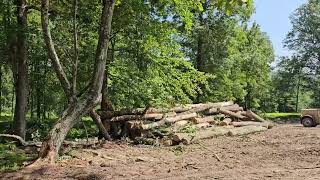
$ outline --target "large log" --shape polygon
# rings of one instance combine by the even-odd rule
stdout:
[[[177,121],[188,119],[197,117],[198,116],[197,113],[184,114],[180,113],[182,114],[176,114],[178,115],[173,117],[169,117],[165,119],[164,120],[168,123],[173,123]]]
[[[181,120],[183,121],[178,121],[173,124],[173,129],[176,130],[177,130],[185,126],[190,122],[186,120]]]
[[[109,121],[113,122],[125,121],[138,120],[159,120],[163,118],[163,114],[147,114],[143,115],[125,115],[114,117]]]
[[[244,127],[235,128],[229,127],[215,127],[209,128],[199,131],[198,130],[194,136],[193,136],[187,133],[177,133],[172,137],[174,142],[178,143],[182,142],[185,144],[189,144],[196,141],[204,139],[209,139],[215,137],[227,135],[232,136],[240,135],[244,135],[256,132],[260,132],[268,129],[266,127],[258,126],[246,126]]]
[[[241,115],[245,116],[251,119],[253,119],[259,122],[268,122],[262,118],[250,110],[249,110],[245,112],[240,113],[242,114]]]
[[[228,106],[224,106],[223,109],[228,110],[234,112],[243,111],[243,108],[238,105],[239,104],[235,104]],[[220,108],[214,107],[212,108],[211,108],[205,111],[204,114],[207,115],[214,115],[219,113],[219,109]]]
[[[184,114],[195,113],[193,112],[200,113],[204,112],[210,109],[211,108],[219,108],[227,106],[230,106],[234,104],[234,102],[232,101],[230,101],[226,102],[210,103],[202,104],[204,103],[200,104],[197,104],[189,105],[193,108],[185,112],[183,112]]]
[[[227,110],[223,108],[221,108],[217,111],[220,111],[218,112],[235,118],[243,120],[244,118],[245,120],[245,116],[244,116],[240,114],[235,113],[231,111]]]
[[[265,127],[269,129],[271,129],[274,125],[272,123],[266,122],[260,122],[246,121],[243,121],[239,122],[232,122],[231,124],[235,127],[251,126],[260,126]]]
[[[229,106],[233,105],[233,101],[227,101],[229,102],[224,102],[200,104],[190,104],[178,106],[170,108],[150,108],[146,110],[145,108],[128,109],[124,109],[117,111],[98,111],[99,115],[106,119],[110,119],[117,116],[130,115],[134,115],[153,114],[161,114],[170,112],[183,113],[181,112],[191,111],[184,114],[188,114],[191,112],[198,112],[203,111],[211,107],[215,107],[219,108],[220,107]]]
[[[229,130],[228,135],[230,136],[245,135],[257,132],[259,132],[267,130],[268,128],[260,126],[243,126],[245,127],[240,127],[231,129]]]
[[[124,109],[117,111],[99,111],[99,115],[107,119],[110,119],[117,116],[130,115],[134,115],[153,114],[161,114],[170,112],[174,112],[179,113],[187,111],[193,108],[189,105],[186,105],[186,106],[179,107],[181,106],[170,108],[150,108],[146,110],[145,108],[128,109]]]
[[[227,126],[231,124],[232,123],[232,119],[228,118],[226,118],[220,122],[219,125],[220,126]]]
[[[151,124],[146,124],[142,125],[142,129],[145,129],[146,130],[161,126],[167,123],[172,123],[183,120],[190,119],[196,117],[197,117],[197,113],[184,114],[182,113],[176,116],[172,117],[166,117],[161,120],[157,122],[149,123]]]
[[[213,117],[204,117],[202,118],[192,118],[192,120],[191,121],[195,124],[208,123],[212,125],[218,124],[217,123]]]
[[[136,120],[141,119],[141,116],[137,115],[123,115],[121,116],[114,117],[109,121],[113,122],[126,121]]]

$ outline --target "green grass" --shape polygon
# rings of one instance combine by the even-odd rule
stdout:
[[[22,167],[24,162],[32,161],[36,156],[38,154],[30,154],[23,150],[18,148],[14,143],[10,143],[1,137],[0,142],[0,172],[7,171],[13,171],[17,170]],[[58,118],[47,119],[41,120],[35,119],[31,119],[27,117],[27,141],[42,141],[46,136],[49,131],[53,126],[57,119]],[[76,125],[69,132],[66,139],[72,140],[86,138],[88,133],[88,137],[92,137],[97,136],[98,130],[95,124],[90,117],[84,117],[81,122]],[[7,113],[2,113],[0,117],[0,133],[9,133],[12,126],[12,118],[11,114]],[[35,149],[32,153],[37,153]]]
[[[13,171],[18,170],[22,165],[23,167],[23,163],[26,162],[34,160],[36,158],[36,154],[34,154],[26,153],[25,151],[18,148],[13,144],[9,143],[3,143],[1,144],[0,145],[0,172],[7,171]]]
[[[266,118],[270,119],[274,119],[281,118],[279,119],[294,118],[298,118],[300,117],[300,113],[263,113],[265,114],[261,114]]]

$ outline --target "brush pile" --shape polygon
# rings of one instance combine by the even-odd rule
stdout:
[[[227,135],[231,136],[242,135],[263,131],[273,127],[273,124],[265,120],[251,111],[245,111],[239,105],[229,101],[230,102],[225,102],[198,104],[190,104],[178,106],[171,108],[166,108],[126,109],[118,111],[108,111],[100,112],[100,114],[103,118],[108,119],[109,125],[123,136],[127,136],[139,143],[150,144],[155,144],[160,143],[166,146],[176,145],[181,143],[185,144],[189,144],[200,139],[212,138],[218,136]]]

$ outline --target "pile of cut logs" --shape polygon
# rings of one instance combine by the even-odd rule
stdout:
[[[117,127],[122,127],[121,131],[123,136],[127,136],[140,143],[153,144],[160,143],[167,146],[176,145],[181,143],[185,144],[189,144],[200,139],[204,139],[224,135],[234,136],[247,134],[266,130],[273,127],[273,124],[249,110],[245,111],[238,105],[230,101],[228,102],[209,103],[197,104],[190,104],[178,106],[171,108],[150,108],[126,109],[118,111],[110,111],[100,112],[100,114],[103,118],[108,119],[110,124]]]

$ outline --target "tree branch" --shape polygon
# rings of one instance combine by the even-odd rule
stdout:
[[[95,60],[94,73],[91,82],[91,92],[101,93],[104,77],[106,62],[107,58],[107,54],[110,36],[112,19],[113,15],[113,11],[115,3],[115,0],[103,0],[103,13],[101,17],[101,23],[99,31],[99,39],[96,52]]]
[[[47,0],[42,0],[41,3],[41,20],[43,35],[46,46],[47,46],[49,58],[50,58],[53,65],[55,71],[62,86],[64,91],[68,98],[71,98],[72,96],[71,86],[69,81],[66,75],[60,62],[60,60],[56,52],[49,28],[49,1]]]
[[[72,73],[72,94],[75,95],[77,90],[77,86],[76,85],[77,81],[78,65],[78,44],[77,27],[77,16],[78,0],[74,0],[74,5],[73,3],[74,9],[74,14],[73,27],[74,33],[73,31],[74,41],[74,59]]]

